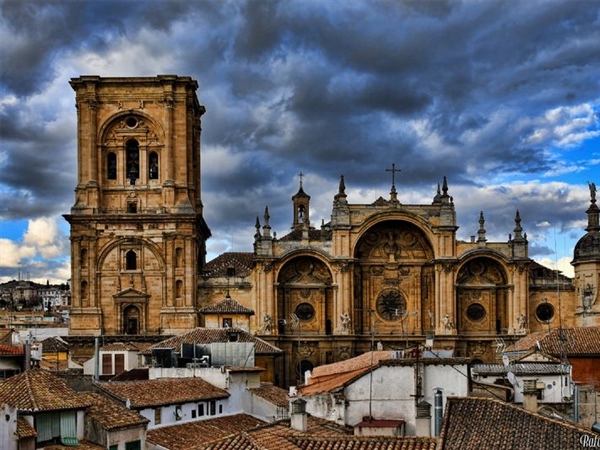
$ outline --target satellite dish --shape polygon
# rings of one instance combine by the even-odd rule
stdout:
[[[509,364],[509,359],[507,355],[503,355],[502,357],[502,361],[504,365],[504,366],[508,366]]]
[[[516,379],[515,375],[511,372],[507,372],[507,377],[509,381],[513,386],[518,387],[520,386]]]

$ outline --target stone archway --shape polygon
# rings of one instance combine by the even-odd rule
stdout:
[[[278,334],[286,334],[323,335],[332,333],[333,306],[332,301],[332,276],[327,266],[319,259],[309,256],[299,256],[287,262],[279,271],[277,296],[278,306]]]
[[[127,305],[123,310],[122,314],[123,334],[132,335],[136,335],[140,333],[141,312],[140,312],[139,308],[134,305]]]
[[[372,322],[377,332],[390,333],[422,333],[430,328],[429,321],[423,319],[434,309],[434,274],[432,264],[434,256],[433,248],[426,235],[418,226],[407,221],[397,220],[388,220],[374,225],[364,233],[355,246],[354,285],[354,305],[357,333],[368,333]],[[369,315],[372,310],[375,315],[373,323]]]
[[[461,267],[457,276],[456,300],[457,304],[457,321],[456,326],[458,334],[503,334],[509,326],[507,306],[508,290],[506,270],[496,261],[485,257],[481,257],[470,260]]]

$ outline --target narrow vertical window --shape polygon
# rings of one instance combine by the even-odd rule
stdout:
[[[88,256],[87,250],[86,248],[82,248],[80,252],[80,264],[81,268],[87,268],[87,254]]]
[[[130,181],[131,185],[134,185],[136,180],[139,178],[139,145],[137,141],[133,139],[126,142],[127,168],[127,172],[126,176]]]
[[[111,152],[109,152],[107,156],[107,179],[111,180],[115,180],[117,177],[117,158],[115,153]]]
[[[155,152],[151,152],[149,156],[149,179],[158,179],[159,177],[159,163],[158,154]]]
[[[136,270],[137,268],[137,256],[135,252],[136,251],[130,250],[126,253],[126,270]]]
[[[176,296],[177,298],[181,298],[183,295],[183,283],[181,280],[177,280],[176,283]]]
[[[177,247],[175,251],[175,267],[177,268],[181,268],[183,265],[183,250],[181,247]]]

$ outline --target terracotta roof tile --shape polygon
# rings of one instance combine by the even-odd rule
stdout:
[[[387,437],[346,436],[342,437],[312,437],[294,438],[293,441],[300,449],[307,450],[329,450],[334,448],[337,450],[435,450],[437,445],[437,438],[427,437]]]
[[[527,411],[523,408],[494,399],[471,397],[448,397],[440,438],[439,450],[460,450],[467,449],[490,450],[529,449],[559,450],[580,448],[580,437],[585,436],[598,436],[592,432],[558,420]]]
[[[255,313],[253,310],[245,307],[233,299],[227,293],[227,297],[223,300],[215,304],[209,305],[199,309],[199,312],[206,314],[239,314],[254,315]]]
[[[16,345],[0,344],[0,356],[19,356],[24,355],[24,349],[23,345]]]
[[[218,256],[214,259],[208,262],[204,267],[203,276],[210,277],[228,277],[228,268],[235,268],[235,277],[246,277],[252,272],[254,254],[251,252],[227,252]]]
[[[107,352],[112,351],[130,351],[135,352],[140,350],[138,343],[128,342],[113,342],[102,346],[99,350]],[[144,346],[144,349],[148,347],[149,346]]]
[[[124,403],[128,398],[133,409],[174,404],[179,404],[203,400],[228,398],[230,394],[226,391],[215,386],[200,378],[164,378],[160,379],[136,381],[98,383],[97,386]]]
[[[64,352],[68,352],[69,348],[69,345],[61,339],[57,337],[49,337],[41,341],[42,347],[42,353],[51,353]]]
[[[45,370],[35,369],[10,377],[0,385],[0,403],[6,403],[11,406],[16,406],[18,410],[34,412],[84,408],[90,405],[89,401],[72,389],[68,387],[64,381],[55,375]]]
[[[172,348],[179,352],[183,343],[194,344],[199,344],[222,343],[229,342],[229,333],[236,332],[239,334],[238,342],[251,342],[255,344],[255,353],[258,355],[282,353],[282,350],[255,336],[239,328],[205,328],[199,327],[187,333],[173,337],[153,345],[141,353],[151,355],[152,349],[163,348]]]
[[[547,331],[541,331],[532,333],[522,338],[504,350],[508,353],[513,352],[528,351],[536,347],[538,342],[541,351],[554,356],[561,355],[563,348],[568,356],[587,356],[591,355],[600,356],[600,327],[579,327],[575,328],[562,328],[562,338],[560,329],[554,329]]]
[[[30,437],[34,437],[37,436],[37,433],[33,426],[29,424],[29,423],[24,417],[19,417],[17,420],[17,434],[19,439]]]
[[[262,383],[260,387],[254,388],[250,388],[249,391],[253,394],[277,406],[284,407],[289,407],[289,398],[288,391],[279,387],[275,386],[270,383]]]
[[[99,423],[107,430],[113,430],[126,427],[141,426],[148,424],[149,420],[142,416],[136,411],[127,408],[121,404],[107,398],[99,394],[90,392],[81,394],[87,397],[92,405],[87,412],[87,416]]]
[[[307,417],[307,431],[304,433],[290,428],[290,420],[285,420],[248,430],[241,433],[237,433],[215,442],[200,448],[204,450],[268,450],[272,449],[283,450],[297,450],[301,448],[295,442],[295,438],[314,437],[326,439],[328,437],[335,438],[341,436],[349,436],[353,432],[351,427],[344,427],[323,419],[316,418],[309,415]]]
[[[105,447],[88,441],[79,441],[79,443],[76,447],[59,444],[48,445],[44,446],[44,450],[75,450],[73,449],[80,450],[105,450]]]
[[[555,375],[566,374],[570,374],[571,370],[571,366],[566,364],[556,363],[547,363],[528,362],[524,363],[514,363],[506,366],[503,364],[476,364],[472,366],[472,372],[482,375],[502,375],[511,372],[516,375],[557,374]]]
[[[172,450],[192,450],[205,448],[208,444],[259,426],[265,425],[265,422],[247,414],[237,414],[235,415],[227,416],[204,420],[200,420],[179,425],[167,426],[150,430],[147,433],[147,442],[155,446],[159,446]]]

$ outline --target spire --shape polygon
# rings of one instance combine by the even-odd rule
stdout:
[[[265,238],[270,238],[270,234],[271,228],[269,222],[270,217],[268,209],[268,206],[265,206],[264,219],[263,234]]]
[[[515,240],[518,240],[522,238],[522,233],[523,229],[521,226],[521,220],[519,211],[517,208],[515,218],[515,224],[514,233]]]
[[[482,211],[480,211],[479,223],[478,238],[477,242],[482,243],[486,242],[486,236],[485,238],[486,231],[484,228],[485,221],[484,216]]]
[[[260,229],[260,225],[259,218],[257,215],[255,225],[256,232],[254,236],[255,240],[259,239],[261,236]]]
[[[347,196],[345,192],[345,186],[344,175],[341,175],[339,185],[338,192],[334,197],[334,206],[336,205],[347,204],[347,199],[346,201]]]
[[[301,229],[304,223],[309,224],[309,218],[310,196],[306,194],[303,190],[303,186],[302,179],[304,175],[301,171],[299,175],[300,179],[300,183],[298,192],[292,197],[294,211],[292,229]]]
[[[437,204],[441,203],[441,194],[440,185],[438,182],[437,187],[436,195],[434,196],[432,204]]]

